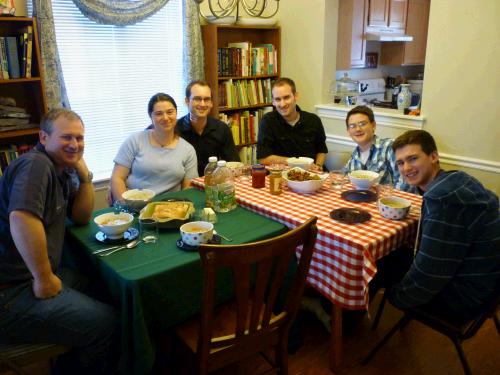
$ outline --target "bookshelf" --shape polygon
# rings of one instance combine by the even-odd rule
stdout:
[[[230,126],[236,146],[240,148],[240,157],[243,162],[251,162],[255,160],[255,145],[257,140],[258,123],[266,108],[271,107],[271,82],[280,76],[281,68],[280,54],[281,50],[281,27],[269,26],[249,26],[209,24],[202,26],[202,35],[204,46],[205,70],[205,78],[212,88],[213,106],[211,115],[222,120]]]
[[[3,75],[0,75],[0,97],[14,98],[15,102],[15,107],[24,108],[29,115],[29,123],[38,125],[43,114],[47,112],[47,105],[44,87],[43,69],[40,54],[36,19],[25,17],[0,17],[0,37],[18,37],[24,34],[30,25],[32,30],[31,69],[31,77],[27,78],[22,68],[20,78],[14,78],[4,79]],[[10,148],[12,145],[16,145],[28,143],[33,144],[37,141],[38,130],[38,126],[33,128],[14,130],[8,130],[0,124],[0,149]],[[19,59],[22,59],[22,52],[19,52]]]

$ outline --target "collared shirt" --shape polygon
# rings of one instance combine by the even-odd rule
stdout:
[[[348,161],[345,166],[346,171],[349,172],[356,170],[369,170],[379,173],[381,176],[379,183],[384,184],[392,184],[396,189],[407,191],[412,189],[405,183],[403,181],[396,164],[394,150],[393,152],[392,145],[395,140],[388,138],[383,139],[374,135],[373,142],[371,146],[369,156],[365,164],[361,159],[361,151],[359,146],[356,146],[351,155],[351,157]]]
[[[298,157],[302,156],[309,157],[315,160],[318,153],[328,153],[328,149],[326,145],[326,137],[323,125],[320,118],[316,115],[302,110],[297,105],[297,110],[300,114],[299,121],[292,126],[275,110],[265,115],[260,121],[257,150],[257,158],[260,159],[271,155],[275,155],[291,157]]]
[[[241,161],[235,146],[231,131],[225,123],[212,117],[207,117],[207,123],[201,135],[194,131],[191,125],[189,113],[181,118],[177,120],[177,127],[182,138],[189,142],[193,146],[196,151],[198,164],[198,175],[203,177],[205,168],[208,163],[209,156],[217,156],[218,160],[235,161]]]

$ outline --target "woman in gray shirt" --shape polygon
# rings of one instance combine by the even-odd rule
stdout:
[[[163,93],[158,93],[151,98],[148,104],[148,113],[152,121],[153,128],[131,134],[121,146],[114,160],[115,165],[111,177],[111,194],[114,199],[121,197],[122,193],[128,189],[147,188],[159,193],[167,191],[176,191],[189,187],[191,179],[198,177],[196,152],[190,144],[179,136],[176,128],[177,108],[175,101],[171,96]]]

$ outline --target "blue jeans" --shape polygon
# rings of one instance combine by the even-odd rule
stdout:
[[[116,362],[116,354],[112,352],[119,346],[117,342],[118,322],[117,314],[112,307],[93,299],[79,291],[83,289],[86,285],[83,279],[68,269],[64,269],[57,275],[61,278],[63,285],[62,290],[57,296],[47,299],[37,299],[33,294],[31,281],[26,282],[4,290],[0,290],[0,341],[10,343],[50,343],[66,345],[72,348],[70,352],[60,357],[56,365],[55,373],[77,374],[81,373],[93,374],[110,373]]]

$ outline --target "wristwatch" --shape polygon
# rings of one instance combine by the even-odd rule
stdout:
[[[92,183],[93,179],[93,173],[90,171],[88,171],[87,177],[85,179],[80,177],[79,175],[79,179],[80,183]]]

